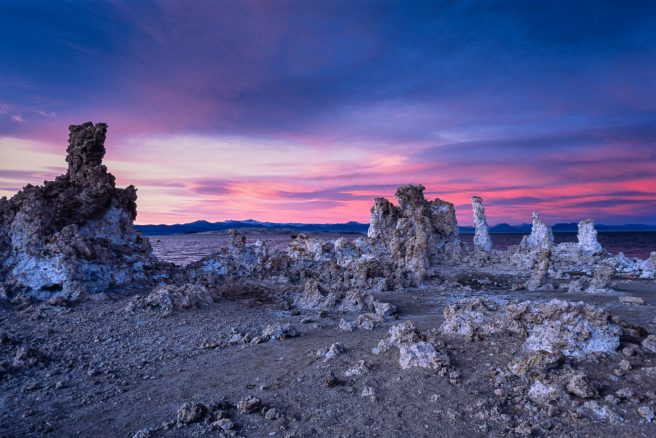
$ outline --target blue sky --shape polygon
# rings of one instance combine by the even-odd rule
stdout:
[[[255,219],[312,222],[366,220],[373,196],[391,196],[397,184],[424,183],[429,195],[455,202],[460,223],[471,223],[468,199],[473,193],[485,197],[491,222],[527,222],[535,208],[549,221],[573,221],[590,216],[603,223],[656,222],[656,2],[495,2],[231,1],[83,2],[11,0],[0,3],[0,195],[10,196],[26,182],[38,182],[62,172],[68,124],[92,120],[110,124],[107,161],[120,184],[139,186],[139,222],[179,222],[197,219]]]

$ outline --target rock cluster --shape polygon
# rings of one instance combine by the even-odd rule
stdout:
[[[102,163],[107,125],[102,123],[95,124],[89,123],[69,126],[68,165],[67,173],[41,186],[29,185],[10,199],[2,198],[0,202],[0,278],[9,296],[24,293],[41,298],[60,296],[73,300],[81,299],[88,294],[102,292],[116,286],[131,287],[148,284],[149,272],[156,263],[148,241],[140,236],[132,227],[136,214],[136,189],[132,186],[122,189],[116,188],[114,177]]]
[[[158,286],[154,290],[144,297],[136,297],[128,306],[128,310],[133,310],[137,308],[159,310],[160,314],[165,317],[171,315],[175,310],[195,308],[205,306],[210,304],[214,301],[214,297],[210,291],[205,287],[197,284],[186,284],[181,286],[171,285]]]
[[[471,339],[481,338],[494,334],[507,332],[524,338],[523,349],[528,352],[544,351],[550,353],[557,353],[570,357],[582,357],[591,353],[614,353],[619,346],[622,329],[611,321],[610,315],[605,309],[580,302],[574,303],[555,299],[545,303],[534,303],[529,301],[517,302],[495,302],[481,297],[469,300],[463,300],[447,306],[444,312],[445,320],[440,329],[443,334],[461,335]]]

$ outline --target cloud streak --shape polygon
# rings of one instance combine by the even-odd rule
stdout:
[[[396,186],[412,182],[425,184],[428,194],[455,202],[460,222],[470,224],[469,196],[484,195],[491,222],[527,222],[533,208],[554,222],[591,216],[602,222],[655,222],[652,193],[656,193],[656,46],[655,3],[637,0],[628,6],[613,2],[544,3],[412,2],[199,1],[190,6],[176,1],[38,2],[26,1],[0,4],[0,42],[0,60],[0,108],[0,194],[7,196],[22,182],[38,182],[62,167],[67,124],[89,120],[109,122],[107,163],[120,184],[139,186],[139,223],[250,218],[275,221],[330,222],[367,219],[373,196],[392,196]]]

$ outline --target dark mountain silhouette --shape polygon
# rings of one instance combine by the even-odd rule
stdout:
[[[202,220],[184,224],[135,225],[136,229],[145,235],[160,235],[183,234],[207,232],[218,232],[230,229],[254,229],[287,230],[291,232],[323,232],[346,233],[367,233],[368,224],[351,221],[346,223],[328,224],[278,223],[256,221],[250,219],[241,221],[231,220],[219,222],[210,222]],[[601,232],[656,231],[656,225],[633,224],[621,225],[612,225],[596,224],[595,228]],[[531,224],[510,225],[504,222],[490,227],[490,233],[530,233]],[[552,226],[554,232],[577,232],[577,223],[559,223]],[[461,233],[474,233],[474,227],[463,226],[459,228]]]

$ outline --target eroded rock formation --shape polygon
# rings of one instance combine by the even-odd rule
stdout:
[[[537,212],[533,212],[532,217],[532,227],[530,235],[523,237],[520,247],[529,250],[535,250],[539,251],[544,250],[550,250],[553,245],[554,241],[553,233],[550,227],[542,221]]]
[[[473,241],[474,243],[474,247],[485,252],[489,252],[492,248],[492,242],[490,238],[482,197],[474,196],[471,199],[473,211],[475,233]]]
[[[602,249],[591,219],[579,223],[578,243],[555,244],[551,228],[534,212],[531,234],[523,239],[521,244],[506,251],[493,251],[482,198],[475,196],[471,198],[475,226],[474,251],[466,251],[458,239],[458,228],[453,204],[439,199],[427,201],[423,185],[404,185],[395,192],[398,206],[383,198],[375,198],[367,238],[326,240],[304,234],[293,236],[286,250],[270,250],[264,241],[249,242],[238,232],[230,232],[230,245],[184,268],[160,265],[152,255],[148,241],[134,231],[132,224],[136,216],[136,188],[116,189],[114,178],[102,163],[107,125],[87,123],[70,127],[66,174],[41,186],[28,185],[12,198],[0,200],[0,297],[11,297],[21,293],[43,298],[79,299],[90,293],[106,291],[119,286],[124,290],[168,285],[179,288],[189,285],[207,288],[213,293],[246,284],[258,290],[285,287],[285,293],[296,294],[288,301],[302,308],[373,312],[375,307],[371,292],[431,285],[445,289],[450,283],[465,288],[471,283],[478,287],[506,285],[515,289],[551,289],[556,284],[573,292],[600,292],[610,290],[611,281],[618,276],[638,276],[652,279],[656,273],[656,254],[644,261],[631,259],[621,254],[612,256]],[[168,292],[171,302],[186,293]],[[512,278],[512,285],[498,273]]]
[[[383,198],[377,198],[371,210],[371,219],[368,235],[371,242],[382,257],[394,264],[395,284],[402,286],[417,286],[421,284],[428,273],[430,266],[450,257],[458,241],[458,228],[453,204],[438,199],[428,202],[424,196],[424,185],[407,185],[399,188],[395,195],[399,205],[395,206]]]
[[[494,334],[507,332],[525,338],[523,349],[528,352],[544,351],[550,353],[558,353],[571,357],[582,357],[591,353],[614,353],[620,345],[621,328],[612,322],[610,315],[605,309],[581,302],[575,303],[555,299],[547,303],[519,302],[496,302],[482,298],[463,300],[446,307],[444,312],[445,320],[440,329],[445,334],[463,335],[471,339],[482,338]]]
[[[578,223],[578,233],[577,237],[578,241],[578,245],[582,252],[589,254],[596,254],[602,252],[602,247],[597,238],[597,232],[594,227],[594,222],[591,218]]]
[[[132,227],[136,214],[136,189],[132,186],[122,189],[116,188],[114,177],[102,163],[105,152],[104,144],[107,128],[105,123],[89,123],[69,126],[70,134],[66,160],[69,164],[67,173],[41,186],[28,185],[11,199],[0,199],[0,277],[9,296],[24,292],[44,299],[55,296],[79,299],[90,293],[104,292],[114,286],[147,285],[147,272],[156,263],[148,241],[140,236]]]

